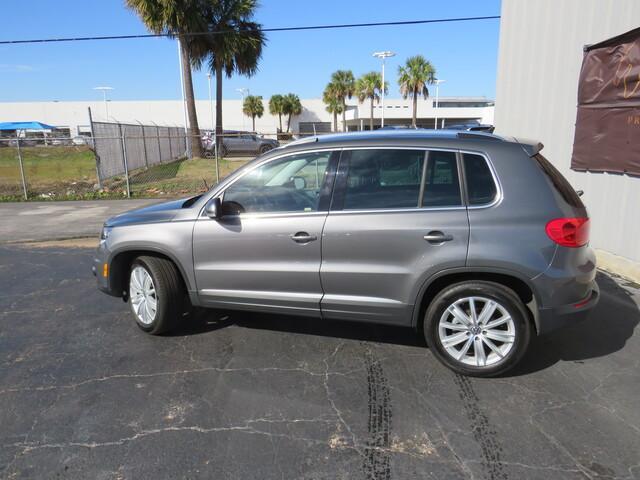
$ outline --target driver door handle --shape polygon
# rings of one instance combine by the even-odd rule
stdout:
[[[453,236],[444,233],[439,231],[433,231],[423,237],[425,240],[431,243],[440,243],[453,240]]]
[[[290,237],[294,242],[299,243],[309,243],[309,242],[317,240],[317,236],[313,235],[310,235],[306,232],[297,232],[297,233],[290,235]]]

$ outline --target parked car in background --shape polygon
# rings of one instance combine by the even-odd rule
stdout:
[[[224,131],[222,147],[221,152],[218,154],[223,157],[230,155],[255,155],[265,153],[279,146],[279,141],[272,139],[268,139],[251,132],[239,131]],[[207,134],[203,139],[203,146],[205,150],[205,156],[209,158],[214,156],[214,142],[212,134]]]
[[[99,289],[128,301],[135,321],[143,331],[157,335],[175,328],[181,321],[185,297],[195,306],[303,315],[323,320],[341,319],[412,327],[423,333],[435,357],[461,375],[498,376],[516,365],[526,352],[531,338],[580,321],[598,301],[595,256],[589,245],[589,220],[586,208],[567,180],[541,154],[542,145],[480,133],[424,130],[386,131],[308,137],[255,159],[201,196],[147,207],[111,218],[105,223],[93,267]]]
[[[90,139],[83,136],[74,136],[71,140],[72,145],[80,146],[89,144]]]

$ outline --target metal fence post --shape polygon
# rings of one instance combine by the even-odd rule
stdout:
[[[26,183],[23,165],[22,153],[21,152],[19,135],[17,131],[16,132],[16,138],[17,150],[19,162],[21,176],[22,184],[24,195],[25,200],[29,199],[28,198]]]
[[[96,141],[92,116],[91,108],[88,106],[88,112],[90,124],[90,129],[92,140],[92,149],[94,153],[94,156],[96,164],[96,171],[98,186],[101,190],[102,184],[100,170],[100,158],[97,152],[96,145]]]
[[[158,159],[160,165],[162,162],[162,152],[160,140],[160,133],[159,128],[156,124],[156,135],[157,139],[158,153],[159,157]]]
[[[128,166],[126,148],[125,136],[124,132],[120,123],[117,124],[119,129],[121,140],[121,150],[123,158],[126,182],[127,196],[129,198],[131,197],[130,192]],[[126,127],[125,130],[126,132]]]
[[[169,146],[170,160],[171,161],[174,159],[173,156],[172,139],[171,134],[171,127],[168,127],[169,142]]]
[[[138,121],[140,125],[142,130],[142,134],[143,150],[144,154],[145,168],[148,169],[148,162],[147,153],[146,142],[145,131],[145,127],[142,123]]]

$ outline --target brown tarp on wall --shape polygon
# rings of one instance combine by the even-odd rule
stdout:
[[[571,168],[577,170],[624,173],[640,176],[640,27],[629,32],[588,47],[585,50],[579,82],[578,95],[578,107]]]

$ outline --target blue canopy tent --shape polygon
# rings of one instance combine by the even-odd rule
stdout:
[[[33,121],[28,122],[0,122],[0,131],[4,131],[31,130],[53,130],[56,128],[54,126],[48,125],[41,122]]]

